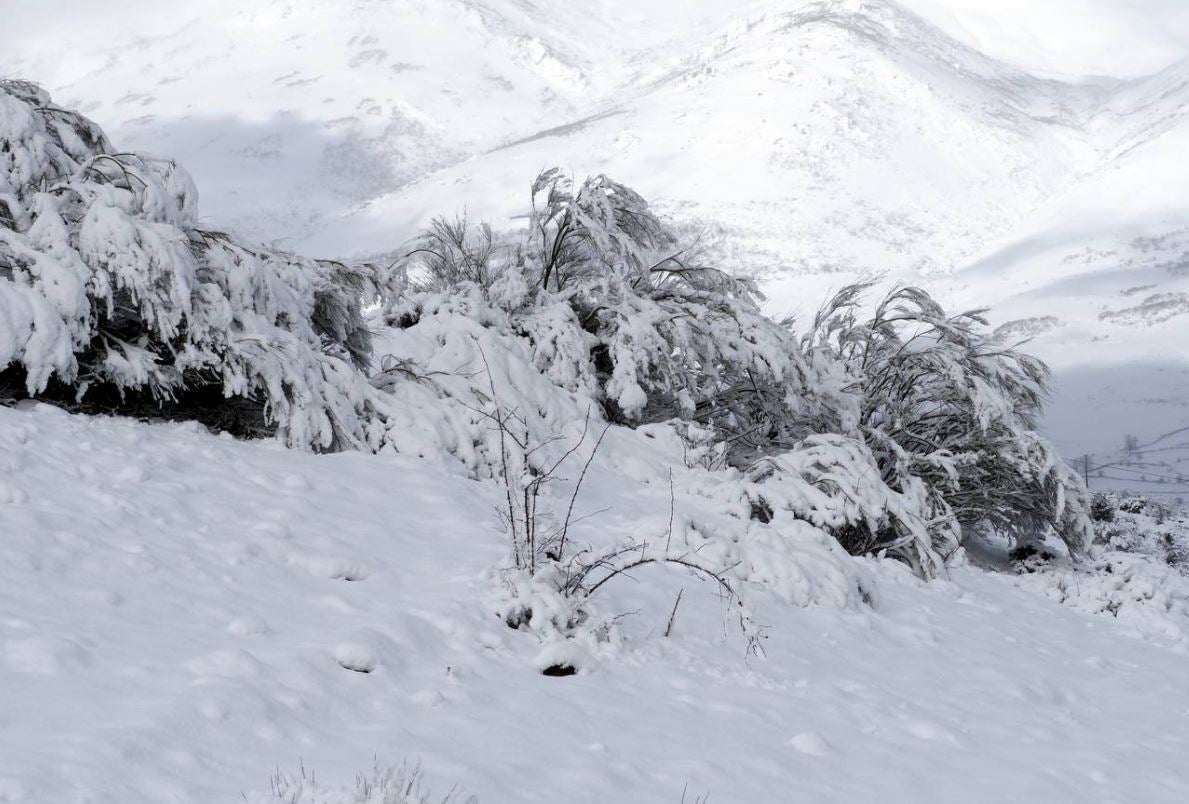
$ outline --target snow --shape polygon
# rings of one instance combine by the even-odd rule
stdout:
[[[309,768],[326,790],[347,786],[377,758],[383,767],[420,760],[428,788],[443,796],[454,784],[488,802],[623,799],[674,803],[685,789],[721,802],[785,801],[791,788],[807,801],[973,801],[1182,801],[1189,791],[1181,760],[1189,742],[1189,697],[1182,682],[1185,640],[1134,622],[1186,624],[1186,608],[1129,619],[1058,604],[1024,577],[956,565],[946,579],[924,584],[896,563],[844,558],[874,586],[875,607],[834,602],[795,606],[757,585],[765,657],[750,657],[712,588],[668,570],[663,584],[609,586],[601,608],[621,616],[618,639],[595,656],[574,645],[546,649],[529,632],[510,630],[482,601],[506,548],[493,518],[497,487],[461,478],[414,458],[345,454],[316,456],[207,434],[197,427],[78,416],[35,405],[0,409],[0,464],[10,490],[0,511],[0,687],[6,691],[0,714],[0,789],[8,801],[181,802],[268,800],[270,772]],[[600,471],[584,504],[613,509],[589,522],[593,531],[662,526],[667,513],[653,510],[668,492],[614,476],[610,464]],[[569,678],[541,675],[540,668],[565,661],[579,670]],[[678,589],[685,589],[671,638],[661,636]],[[710,514],[684,495],[679,509],[694,517]],[[1172,576],[1183,597],[1187,578]]]
[[[1093,75],[1136,77],[1156,72],[1189,56],[1189,9],[1179,0],[956,0],[902,0],[905,6],[924,16],[951,35],[985,53],[1031,71],[1065,77]]]
[[[920,518],[919,502],[889,490],[857,445],[818,439],[772,461],[801,480],[847,480],[839,494],[708,466],[669,425],[610,429],[584,482],[572,539],[592,553],[638,542],[642,560],[670,540],[725,572],[741,600],[678,568],[651,563],[613,579],[585,604],[583,628],[557,624],[576,612],[549,581],[511,573],[493,468],[498,447],[473,399],[482,362],[494,386],[540,418],[537,435],[576,441],[591,400],[582,338],[515,342],[501,313],[459,293],[427,303],[417,327],[377,331],[378,360],[414,358],[431,382],[392,381],[375,454],[318,455],[211,434],[200,426],[71,415],[41,404],[0,407],[0,802],[360,804],[473,794],[483,801],[921,801],[1178,802],[1189,800],[1188,579],[1172,548],[1186,543],[1184,520],[1135,515],[1083,560],[1013,564],[1000,552],[956,551],[929,583],[889,558],[851,558],[822,527],[866,510]],[[22,360],[33,385],[73,372],[87,301],[68,243],[132,282],[126,263],[169,250],[172,227],[216,226],[337,256],[394,254],[431,215],[465,210],[502,226],[522,226],[527,182],[543,164],[562,164],[577,177],[606,171],[648,196],[727,267],[761,276],[772,310],[809,316],[830,289],[872,271],[928,285],[948,307],[994,304],[993,319],[1055,365],[1059,386],[1047,425],[1067,456],[1094,455],[1093,486],[1142,484],[1169,499],[1184,494],[1189,289],[1185,146],[1189,138],[1189,16],[1177,0],[933,0],[818,2],[592,2],[578,15],[563,1],[278,2],[88,2],[5,3],[0,75],[32,78],[110,128],[119,146],[167,154],[192,167],[204,194],[202,219],[186,174],[161,161],[141,194],[96,189],[76,238],[32,189],[40,165],[19,155],[0,191],[10,215],[36,208],[35,226],[0,243],[21,252],[29,285],[0,279],[0,365]],[[20,138],[34,119],[0,94],[0,133]],[[616,390],[625,410],[643,409],[648,389],[625,375]],[[538,308],[516,324],[543,334],[570,310]],[[229,268],[221,293],[247,304],[259,289]],[[751,520],[752,496],[762,491],[777,508],[778,527]],[[149,369],[130,349],[109,370],[128,377]],[[546,503],[556,519],[574,481],[572,468]],[[510,281],[493,289],[510,310],[528,289]],[[180,299],[193,277],[171,273],[160,290]],[[326,441],[316,423],[295,423],[295,441]],[[61,126],[64,154],[87,151]],[[281,282],[310,275],[305,261]]]

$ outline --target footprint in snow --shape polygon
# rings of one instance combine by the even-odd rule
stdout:
[[[833,752],[833,748],[825,738],[819,734],[812,732],[804,732],[796,735],[788,742],[797,752],[814,756],[824,756]]]
[[[342,643],[335,648],[334,653],[335,659],[340,666],[354,672],[367,674],[373,672],[378,664],[378,657],[375,650],[369,646],[358,643]]]
[[[954,746],[959,746],[959,741],[951,732],[932,722],[920,720],[913,720],[905,724],[905,728],[909,733],[918,738],[928,740],[947,743]]]
[[[238,636],[250,636],[263,634],[268,632],[268,626],[262,618],[252,615],[235,618],[227,627],[228,633]]]

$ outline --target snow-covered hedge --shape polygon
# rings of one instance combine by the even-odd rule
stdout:
[[[374,273],[368,266],[350,266],[242,244],[227,235],[198,227],[196,187],[174,162],[116,152],[96,124],[54,104],[42,90],[25,82],[0,81],[0,371],[0,393],[55,397],[103,409],[152,409],[198,418],[235,411],[242,421],[229,427],[246,433],[277,429],[290,445],[321,448],[364,441],[368,385],[360,369],[370,361],[370,337],[360,312],[359,295],[374,284]],[[223,398],[238,398],[239,406],[220,406]]]

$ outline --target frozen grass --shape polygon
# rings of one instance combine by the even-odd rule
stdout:
[[[296,774],[285,773],[278,769],[271,778],[268,793],[244,794],[246,804],[478,804],[478,799],[472,796],[464,796],[453,789],[441,797],[427,791],[420,766],[403,763],[397,766],[383,767],[377,761],[372,770],[365,774],[358,774],[352,785],[345,787],[330,787],[320,784],[313,770],[307,771],[303,764]]]

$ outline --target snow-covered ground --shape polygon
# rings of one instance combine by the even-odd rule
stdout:
[[[410,383],[391,415],[389,441],[407,454],[312,454],[209,434],[202,427],[72,415],[44,405],[0,406],[0,802],[390,804],[379,792],[283,795],[275,771],[330,792],[372,769],[417,762],[438,798],[455,786],[485,802],[814,802],[905,801],[1183,802],[1189,799],[1188,589],[1185,516],[1157,508],[1124,515],[1080,565],[1033,563],[1025,571],[991,548],[958,555],[937,581],[921,582],[895,561],[851,558],[824,532],[798,520],[777,531],[751,521],[738,474],[700,470],[666,427],[611,429],[580,494],[573,539],[588,545],[704,539],[740,584],[764,637],[758,656],[711,582],[653,566],[605,585],[592,604],[611,627],[559,645],[505,623],[499,485],[466,478],[458,459],[482,438],[451,420],[464,409]],[[1046,427],[1070,459],[1087,453],[1092,487],[1141,486],[1158,500],[1189,495],[1189,33],[1189,14],[1180,0],[747,0],[590,0],[486,0],[179,2],[0,1],[0,75],[34,79],[105,126],[118,147],[178,157],[202,187],[204,222],[327,256],[394,254],[434,215],[460,213],[518,226],[532,175],[554,163],[579,176],[603,170],[638,189],[728,268],[760,275],[775,311],[809,315],[833,288],[872,272],[926,285],[949,307],[993,305],[992,319],[1053,364],[1059,382]],[[582,404],[521,362],[494,359],[499,383],[569,437],[581,426]],[[381,332],[380,347],[456,376],[475,361],[469,334],[428,329]],[[556,661],[578,666],[572,677],[542,675]]]
[[[1146,609],[1141,595],[1119,618],[1058,604],[1050,581],[955,566],[945,580],[921,583],[896,563],[853,560],[868,582],[872,606],[840,598],[800,607],[766,591],[757,593],[766,657],[750,657],[709,586],[674,572],[668,586],[623,584],[600,604],[619,619],[620,636],[570,678],[547,677],[538,672],[540,646],[527,632],[510,630],[482,601],[505,549],[493,516],[497,488],[451,475],[418,460],[355,454],[316,456],[209,435],[193,427],[84,417],[36,406],[0,410],[0,690],[0,800],[30,802],[197,802],[269,801],[271,772],[315,774],[322,788],[351,784],[355,773],[411,759],[441,796],[455,783],[484,802],[621,801],[671,803],[707,794],[714,802],[919,801],[1179,802],[1188,798],[1189,692],[1182,680],[1189,629],[1182,584],[1179,608]],[[601,529],[664,527],[666,492],[641,483],[649,457],[641,453],[616,477],[609,466],[595,479],[585,503],[613,509],[592,521]],[[674,594],[685,588],[672,636],[663,636]]]

